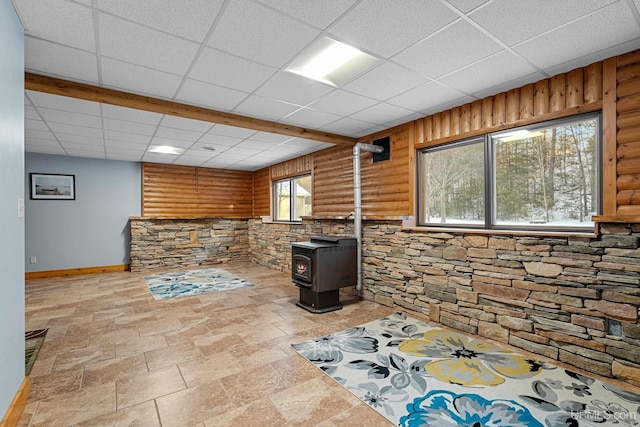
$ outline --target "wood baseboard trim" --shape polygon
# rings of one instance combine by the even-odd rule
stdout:
[[[25,408],[30,395],[30,377],[26,375],[17,393],[7,411],[4,417],[0,423],[0,427],[16,427],[19,421]]]
[[[59,277],[79,275],[94,274],[115,272],[130,271],[130,264],[124,264],[120,265],[102,266],[95,267],[55,270],[32,272],[25,272],[25,280],[43,278]]]

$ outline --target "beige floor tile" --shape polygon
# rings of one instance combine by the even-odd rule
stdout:
[[[82,383],[83,388],[97,385],[116,381],[137,373],[146,371],[146,361],[143,354],[136,355],[92,363],[88,363],[85,367]]]
[[[317,424],[322,420],[326,419],[327,414],[339,413],[349,409],[353,406],[348,402],[340,397],[335,396],[332,389],[328,387],[319,379],[314,379],[301,383],[272,395],[269,398],[280,412],[284,415],[286,419],[296,425],[303,426],[313,426]]]
[[[115,383],[109,383],[93,387],[87,388],[74,393],[58,395],[49,398],[40,402],[32,420],[32,426],[68,426],[76,424],[116,410],[116,406]]]
[[[173,346],[152,350],[145,352],[145,356],[147,363],[147,367],[149,371],[153,371],[195,360],[203,357],[202,353],[199,350],[193,343],[186,343]]]
[[[217,382],[206,383],[163,397],[156,399],[158,409],[161,421],[163,427],[186,427],[200,424],[217,416],[235,408],[237,406],[231,402],[227,396],[221,384]]]
[[[227,427],[268,426],[276,426],[280,427],[289,425],[287,421],[281,413],[277,409],[270,400],[265,398],[255,402],[241,406],[205,421],[205,427],[218,427],[223,426]]]
[[[122,425],[161,426],[312,426],[324,422],[326,427],[347,425],[353,418],[373,423],[380,421],[380,416],[292,350],[289,345],[373,320],[394,311],[369,302],[345,303],[343,310],[320,315],[310,313],[295,306],[299,292],[290,282],[290,276],[255,264],[225,264],[225,269],[255,283],[254,287],[171,300],[154,301],[141,274],[127,272],[26,281],[26,320],[29,325],[43,325],[51,328],[32,372],[32,394],[20,425],[83,426],[118,426]],[[330,408],[332,418],[328,418],[326,408]]]
[[[177,367],[174,366],[167,369],[153,372],[135,375],[121,379],[116,382],[118,410],[120,409],[163,396],[185,389],[186,386],[180,373]]]
[[[104,415],[76,424],[76,427],[108,427],[125,426],[148,427],[160,427],[160,423],[156,407],[154,401],[148,401],[140,404],[104,414]]]

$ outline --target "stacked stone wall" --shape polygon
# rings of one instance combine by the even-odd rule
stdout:
[[[640,225],[624,224],[602,224],[600,237],[485,234],[411,231],[402,229],[401,221],[364,221],[363,238],[363,297],[381,304],[421,313],[435,322],[455,329],[485,337],[601,375],[617,378],[640,387],[640,326],[638,319],[640,303]],[[249,220],[249,235],[252,261],[283,271],[290,271],[290,242],[308,239],[313,234],[353,235],[353,224],[335,220],[304,221],[300,224],[271,224]],[[608,334],[608,319],[621,322],[622,336]]]
[[[131,236],[130,256],[131,262],[131,271],[136,272],[149,269],[193,267],[203,265],[224,263],[232,261],[249,259],[249,236],[247,219],[172,219],[130,218]]]

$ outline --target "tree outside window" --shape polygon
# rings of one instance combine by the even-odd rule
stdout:
[[[274,208],[275,212],[274,216],[277,221],[300,221],[302,216],[307,216],[311,215],[312,198],[312,183],[310,174],[300,177],[290,178],[274,182]]]
[[[570,230],[593,228],[591,217],[599,212],[599,180],[600,114],[590,114],[482,136],[442,146],[422,150],[419,154],[420,164],[420,221],[422,225],[441,225],[489,228],[508,228],[529,229],[549,228]]]

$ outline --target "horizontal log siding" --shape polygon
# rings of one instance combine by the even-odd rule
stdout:
[[[428,116],[415,122],[416,126],[422,126],[423,130],[415,132],[424,139],[416,141],[416,146],[431,146],[488,132],[561,117],[601,108],[602,96],[602,62],[597,62],[586,67],[578,69],[531,84]]]
[[[270,168],[269,167],[253,172],[253,218],[258,218],[262,216],[270,216],[270,210]]]
[[[634,51],[617,58],[616,65],[616,116],[617,129],[616,134],[617,152],[617,194],[616,199],[618,215],[640,215],[640,51]]]
[[[251,217],[253,212],[253,176],[251,172],[148,163],[143,163],[143,174],[142,215],[149,217],[206,217],[243,218]]]
[[[365,142],[384,137],[389,135],[391,156],[390,160],[372,163],[372,153],[361,151],[362,213],[366,216],[402,216],[410,214],[410,192],[409,141],[413,126],[405,125],[393,129],[393,133],[379,134]],[[314,154],[313,189],[313,216],[346,216],[353,212],[353,149],[340,147],[319,152]]]
[[[303,156],[277,164],[270,167],[270,175],[272,180],[277,180],[311,173],[313,166],[313,154]]]

